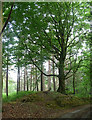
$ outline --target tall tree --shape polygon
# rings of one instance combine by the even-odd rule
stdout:
[[[24,91],[27,89],[25,88],[26,86],[26,69],[24,67]]]
[[[20,86],[21,90],[20,88],[21,92],[22,90],[23,86],[22,88],[23,84],[23,77],[22,79],[23,74],[22,67],[21,68],[21,73],[20,80],[21,78]]]
[[[53,76],[53,90],[56,91],[56,85],[55,80],[55,76]],[[55,66],[53,60],[54,62],[54,55],[52,56],[53,58],[52,64],[53,70],[53,74],[55,74]]]
[[[0,119],[2,116],[1,117],[2,112],[2,36],[0,36]],[[2,29],[2,2],[0,0],[0,33]]]
[[[90,79],[91,87],[90,92],[91,90],[91,97],[92,95],[92,18],[91,20],[92,16],[92,0],[90,3]]]
[[[31,68],[30,77],[30,91],[32,91],[32,66],[31,64]]]
[[[26,69],[26,73],[27,85],[27,91],[29,91],[29,84],[28,75],[28,71]]]
[[[14,18],[15,22],[14,24],[14,21],[11,21],[11,23],[13,27],[13,30],[16,25],[19,26],[19,33],[21,37],[23,45],[23,49],[27,49],[27,57],[30,61],[30,63],[33,63],[44,75],[49,76],[57,76],[59,79],[59,85],[58,92],[65,93],[65,80],[69,77],[70,69],[65,75],[65,60],[70,58],[69,57],[69,56],[70,49],[78,44],[82,45],[83,39],[87,33],[87,29],[89,29],[89,24],[88,26],[86,22],[85,24],[86,17],[85,14],[87,11],[88,7],[88,3],[73,3],[65,2],[63,3],[35,3],[17,4],[16,2],[16,6],[17,6],[14,12],[14,17],[17,13],[17,18]],[[54,54],[55,58],[57,61],[57,63],[54,62],[59,71],[59,73],[58,75],[52,74],[47,75],[47,74],[43,72],[39,66],[39,62],[41,58],[40,48],[42,45],[43,53],[43,57],[46,61],[47,58],[49,61],[50,57],[50,54]],[[19,19],[20,15],[22,15],[20,21]],[[26,27],[24,28],[23,26],[25,25]],[[73,53],[72,55],[73,55],[77,53]],[[74,57],[72,56],[70,56],[70,57]],[[33,60],[37,59],[36,60],[36,61]],[[20,14],[19,12],[20,9]],[[26,30],[26,34],[25,32]]]
[[[51,77],[48,77],[48,90],[51,90]],[[48,74],[51,74],[51,63],[49,59],[48,64]]]
[[[38,72],[36,67],[36,83],[37,91],[39,91],[38,82],[38,73],[37,75]]]
[[[17,70],[18,68],[17,73],[17,94],[20,90],[20,70],[19,61],[19,57],[18,59],[18,65]]]
[[[6,70],[6,94],[8,98],[8,55],[7,57],[7,61],[6,65],[7,63],[6,67],[7,65]]]

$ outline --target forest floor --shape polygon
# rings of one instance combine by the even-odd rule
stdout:
[[[32,93],[28,95],[24,95],[26,96],[20,98],[15,101],[14,101],[7,103],[3,103],[3,113],[2,111],[3,118],[59,118],[59,116],[61,116],[66,113],[76,110],[76,109],[86,105],[90,104],[90,99],[84,98],[79,98],[75,96],[71,95],[64,95],[60,93],[55,92],[51,92],[43,91],[45,92],[40,92]]]

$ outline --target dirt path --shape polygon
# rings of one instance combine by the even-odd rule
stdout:
[[[78,107],[74,110],[68,113],[66,113],[59,118],[92,118],[91,114],[92,116],[92,105],[84,105],[86,106],[82,106],[78,108]]]

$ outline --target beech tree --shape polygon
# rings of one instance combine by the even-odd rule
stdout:
[[[26,56],[30,59],[29,63],[33,63],[44,75],[49,76],[55,76],[59,78],[59,85],[58,92],[65,93],[65,80],[69,77],[70,69],[65,75],[65,61],[71,57],[73,57],[75,53],[72,54],[72,56],[69,56],[70,51],[72,47],[76,46],[78,44],[82,45],[83,41],[83,39],[86,35],[87,34],[87,30],[89,27],[86,22],[85,22],[87,18],[86,18],[85,14],[87,11],[88,7],[88,3],[70,3],[67,2],[63,3],[25,3],[27,4],[21,3],[23,4],[18,3],[18,5],[16,2],[16,8],[13,16],[16,16],[17,13],[17,17],[15,18],[13,17],[13,20],[15,21],[11,21],[12,27],[13,29],[16,25],[20,27],[19,32],[19,33],[21,37],[20,39],[22,39],[23,48],[27,50]],[[54,61],[55,65],[58,69],[59,70],[59,74],[58,75],[52,74],[47,74],[42,71],[39,66],[38,61],[41,61],[41,55],[39,51],[41,46],[42,46],[43,52],[43,58],[52,60],[50,56],[52,54],[54,54],[55,58],[55,60]],[[18,19],[21,15],[21,19],[20,20]],[[20,10],[20,13],[17,11]],[[49,53],[48,54],[48,55],[45,54]],[[22,27],[25,26],[27,27]],[[57,62],[55,62],[56,61],[57,59]],[[36,62],[35,60],[36,58]]]
[[[44,75],[48,77],[52,76],[58,78],[59,82],[58,92],[65,93],[65,80],[74,75],[71,71],[75,70],[71,66],[71,65],[74,61],[74,56],[79,55],[80,52],[79,52],[82,47],[83,49],[84,39],[89,31],[89,26],[86,21],[87,21],[87,17],[86,15],[89,11],[89,4],[87,3],[73,3],[65,2],[63,3],[16,3],[14,4],[14,8],[12,16],[12,20],[10,22],[11,28],[15,34],[18,40],[19,45],[18,50],[19,55],[21,59],[21,63],[23,66],[27,65],[34,64],[41,73],[41,75]],[[48,59],[54,63],[54,68],[58,69],[58,74],[54,74],[57,72],[54,72],[54,70],[52,74],[48,74],[42,70],[42,64],[47,61]],[[78,58],[77,61],[77,66],[80,62]],[[54,59],[51,57],[54,53]]]

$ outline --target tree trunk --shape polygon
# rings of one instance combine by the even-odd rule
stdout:
[[[37,73],[37,67],[36,70],[36,86],[38,92],[38,84]]]
[[[6,77],[6,94],[8,98],[8,56],[7,59],[7,64]]]
[[[56,88],[56,92],[59,86],[59,77],[56,77],[56,84],[55,82]],[[55,73],[58,74],[58,69],[56,69]]]
[[[2,85],[3,87],[2,82],[2,36],[0,36],[0,118],[1,120],[2,107],[2,98],[1,100],[2,96]],[[0,0],[0,33],[2,29],[2,2]]]
[[[32,71],[33,77],[33,92],[35,89],[35,75],[34,74],[35,70],[35,66],[33,64],[33,73]]]
[[[31,70],[30,81],[30,91],[32,91],[32,67],[31,65]]]
[[[22,90],[22,83],[23,85],[22,80],[22,66],[21,69],[21,92]]]
[[[41,91],[43,91],[43,73],[41,71]]]
[[[65,83],[64,70],[64,61],[61,59],[59,62],[59,87],[57,91],[61,93],[65,94]]]
[[[18,64],[18,68],[17,79],[17,94],[20,90],[20,68]]]
[[[56,87],[55,80],[55,76],[53,76],[53,90],[56,91]],[[52,61],[53,69],[53,74],[55,74],[55,69],[54,62],[53,63]],[[53,61],[54,61],[54,56],[53,57]]]
[[[75,94],[75,73],[73,69],[73,94]]]
[[[39,91],[38,82],[37,80],[37,91]]]
[[[44,76],[42,72],[41,73],[41,91],[44,91],[45,89]],[[44,68],[42,58],[43,49],[42,46],[42,40],[41,42],[41,71],[44,71]]]
[[[29,91],[29,87],[28,76],[27,77],[27,91]]]
[[[29,91],[29,85],[28,76],[27,67],[26,69],[26,75],[27,87],[27,91]]]
[[[36,67],[34,67],[34,74],[35,72],[34,77],[34,89],[36,92],[37,84],[37,74]]]
[[[24,92],[25,90],[25,67],[24,69]]]
[[[42,71],[41,73],[41,91],[44,91],[45,89],[44,77]],[[41,70],[44,71],[43,64],[42,62],[41,66]]]
[[[90,87],[91,97],[92,95],[92,2],[90,2],[90,81],[91,85],[90,83]],[[92,104],[92,101],[91,102]]]
[[[48,89],[50,92],[51,88],[51,77],[48,77]],[[50,59],[48,62],[48,68],[49,66],[48,73],[49,74],[51,74],[51,70]]]

